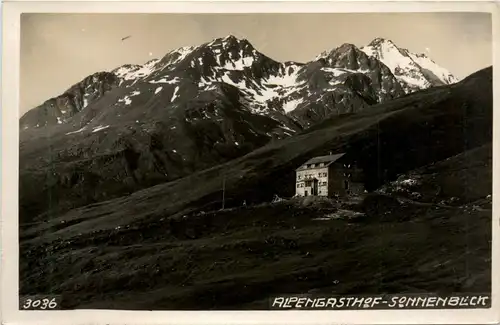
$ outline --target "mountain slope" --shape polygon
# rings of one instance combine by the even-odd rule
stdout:
[[[352,44],[345,44],[329,52],[323,57],[304,64],[292,62],[278,62],[257,51],[247,40],[228,36],[197,46],[181,48],[167,53],[163,58],[152,60],[143,65],[125,65],[108,72],[99,73],[85,79],[60,96],[26,113],[20,120],[20,210],[21,220],[29,221],[42,213],[59,213],[78,206],[112,198],[160,183],[171,181],[244,155],[268,143],[292,136],[329,118],[363,111],[370,107],[405,95],[405,91],[387,66],[375,58],[369,56]],[[30,188],[33,183],[44,184],[41,188]]]
[[[436,292],[440,293],[487,292],[491,290],[491,202],[483,202],[491,184],[492,98],[492,68],[477,72],[457,84],[420,91],[355,114],[330,118],[303,133],[261,147],[242,157],[174,181],[137,191],[130,195],[81,207],[61,214],[46,216],[37,223],[21,225],[20,242],[20,290],[22,294],[47,292],[64,294],[65,308],[198,309],[264,308],[269,294],[323,291],[344,294]],[[314,219],[338,213],[338,207],[291,200],[276,204],[269,204],[274,195],[289,197],[294,194],[295,168],[309,158],[330,151],[345,152],[360,162],[367,172],[366,185],[372,191],[404,174],[444,175],[431,181],[452,184],[454,189],[444,188],[438,199],[443,200],[464,192],[460,207],[434,205],[426,196],[422,202],[400,201],[396,198],[375,196],[354,207],[339,207],[366,215],[364,219],[319,221]],[[223,178],[225,182],[226,209],[220,212]],[[471,179],[482,184],[481,190],[468,191]],[[241,207],[244,199],[250,207]]]
[[[262,147],[244,156],[220,165],[171,182],[133,193],[129,196],[72,211],[66,217],[84,214],[89,220],[102,215],[103,210],[113,211],[113,207],[121,206],[119,210],[105,215],[108,225],[128,223],[141,218],[134,211],[141,206],[149,218],[175,215],[191,209],[210,209],[219,207],[222,175],[226,175],[226,206],[241,203],[244,199],[251,198],[256,202],[271,200],[273,195],[290,196],[294,194],[295,167],[310,157],[330,151],[342,151],[356,158],[364,168],[367,176],[365,183],[368,190],[374,190],[389,180],[393,180],[400,174],[455,155],[459,153],[491,142],[492,134],[492,69],[488,68],[474,74],[455,85],[431,89],[375,106],[371,110],[348,116],[342,122],[328,121],[319,129],[294,136]],[[61,197],[68,201],[68,192],[64,190]],[[105,190],[105,183],[98,190]],[[123,216],[131,216],[127,221]],[[263,188],[258,184],[267,184]],[[86,228],[83,221],[80,226]]]
[[[108,72],[99,72],[85,78],[81,81],[71,87],[59,96],[49,99],[41,105],[32,109],[23,115],[20,121],[20,127],[21,131],[33,127],[38,128],[67,123],[74,116],[81,112],[88,106],[96,102],[108,92],[118,85],[119,79],[116,74]]]

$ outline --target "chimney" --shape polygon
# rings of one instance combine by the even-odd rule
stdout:
[[[330,150],[329,155],[332,155],[332,152]]]

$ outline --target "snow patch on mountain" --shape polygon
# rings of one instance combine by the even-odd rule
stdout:
[[[277,74],[271,74],[265,78],[258,80],[246,78],[238,79],[239,76],[231,74],[231,72],[227,72],[222,76],[221,81],[236,87],[244,94],[244,102],[250,107],[254,113],[262,113],[269,110],[269,102],[282,103],[282,109],[288,112],[296,108],[304,100],[284,100],[287,96],[303,88],[304,81],[297,81],[298,75],[299,65],[288,69],[282,68]]]
[[[223,69],[230,70],[244,70],[244,68],[251,67],[254,61],[254,59],[252,56],[244,57],[242,52],[240,52],[240,57],[238,60],[234,61],[231,60],[227,62],[226,63],[223,68]]]
[[[125,105],[130,105],[132,102],[131,96],[132,97],[136,96],[140,94],[140,91],[136,90],[135,90],[130,93],[130,94],[125,96],[122,98],[118,99],[117,103],[125,103]]]
[[[167,77],[164,77],[158,80],[153,80],[149,81],[149,83],[154,84],[160,83],[173,84],[181,82],[179,81],[181,80],[177,77],[175,77],[171,79],[167,80]]]
[[[451,84],[460,81],[446,69],[440,66],[431,59],[424,54],[415,54],[408,52],[409,56],[421,67],[426,70],[433,73],[438,79],[442,81],[446,84]]]
[[[143,79],[147,77],[160,68],[156,66],[160,59],[153,59],[143,65],[125,65],[118,68],[112,71],[120,80],[119,85],[120,86],[126,81],[133,81],[132,85],[138,81],[138,80]]]
[[[176,87],[172,96],[171,102],[173,102],[178,96],[177,94],[179,90],[179,86],[176,86]]]
[[[95,127],[92,132],[93,133],[106,129],[110,127],[110,125],[103,126],[99,125],[100,126]]]
[[[249,91],[249,88],[247,88],[244,80],[243,79],[237,82],[234,81],[231,77],[231,76],[230,72],[226,72],[221,78],[221,81],[239,88],[244,92]]]
[[[271,75],[268,77],[263,79],[262,84],[266,86],[277,85],[286,88],[297,86],[297,79],[299,75],[300,66],[292,66],[294,67],[289,67],[282,72],[275,75]]]
[[[351,73],[353,74],[360,73],[364,74],[369,73],[372,71],[368,69],[357,69],[357,70],[342,68],[323,68],[324,71],[334,74],[335,77],[338,77],[343,75],[347,73]]]
[[[287,113],[288,113],[294,110],[298,107],[299,104],[303,103],[303,98],[300,98],[295,100],[285,101],[285,102],[283,106],[283,110]]]
[[[67,135],[74,134],[83,132],[83,131],[87,129],[87,127],[85,126],[75,131],[69,132],[65,134]]]

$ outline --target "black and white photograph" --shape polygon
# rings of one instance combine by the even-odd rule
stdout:
[[[26,13],[20,16],[18,225],[19,247],[19,309],[170,311],[255,311],[311,309],[374,309],[490,308],[492,291],[493,97],[493,60],[492,15],[487,12],[241,13]],[[380,304],[384,296],[398,297]]]

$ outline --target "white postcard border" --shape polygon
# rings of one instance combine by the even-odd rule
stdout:
[[[500,170],[497,155],[500,151],[500,142],[498,126],[500,103],[499,43],[500,31],[500,4],[493,2],[471,1],[402,1],[394,2],[364,1],[308,2],[302,1],[246,2],[227,1],[140,2],[109,0],[105,2],[92,0],[88,1],[9,1],[3,3],[2,32],[2,109],[1,130],[2,134],[1,240],[1,315],[2,324],[258,324],[324,324],[328,323],[357,324],[477,324],[499,323],[500,319],[500,277],[493,276],[500,273],[498,258],[492,258],[492,308],[487,310],[426,310],[306,311],[139,311],[76,310],[72,311],[18,311],[18,197],[19,89],[20,13],[27,12],[75,13],[112,12],[120,13],[201,12],[235,13],[252,12],[415,12],[468,12],[491,12],[493,21],[493,52],[494,103],[493,162],[494,170]],[[498,257],[500,252],[499,235],[499,175],[493,173],[493,236],[492,255]]]

